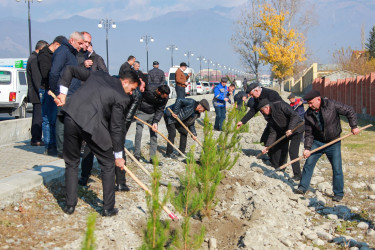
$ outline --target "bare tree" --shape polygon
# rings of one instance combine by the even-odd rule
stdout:
[[[259,68],[261,64],[258,53],[253,48],[256,46],[261,46],[263,39],[263,35],[262,31],[258,28],[256,26],[259,22],[261,5],[265,3],[265,0],[249,0],[244,9],[242,10],[240,18],[236,21],[235,26],[235,31],[231,39],[235,52],[240,55],[241,62],[245,65],[249,72],[255,75],[257,80],[259,79]]]

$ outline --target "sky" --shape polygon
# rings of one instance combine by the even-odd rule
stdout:
[[[134,20],[143,21],[175,11],[199,9],[208,9],[216,6],[235,7],[244,4],[247,0],[183,0],[185,1],[177,0],[44,0],[41,2],[34,0],[31,6],[31,18],[38,21],[48,21],[54,19],[63,19],[78,15],[89,18],[111,18],[117,21]],[[5,17],[9,16],[23,18],[27,15],[27,5],[24,0],[0,0],[0,16]]]

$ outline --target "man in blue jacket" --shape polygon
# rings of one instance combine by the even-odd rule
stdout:
[[[49,75],[49,83],[50,89],[54,92],[56,96],[60,94],[60,91],[58,82],[63,73],[66,66],[69,65],[77,66],[78,62],[76,56],[78,52],[82,48],[83,44],[83,35],[79,32],[74,32],[69,36],[69,41],[63,40],[61,45],[54,53],[52,57],[52,64],[51,69]],[[63,148],[64,126],[57,118],[56,123],[56,140],[57,156],[62,157]],[[68,94],[68,99],[81,85],[81,81],[75,78],[73,78],[67,94]],[[57,107],[57,113],[61,112],[60,111],[61,107]]]
[[[226,102],[230,102],[228,97],[229,93],[232,93],[235,87],[236,86],[232,85],[228,88],[226,85],[228,80],[228,78],[224,77],[221,78],[221,83],[215,87],[214,92],[214,96],[213,103],[215,110],[216,115],[214,129],[220,131],[222,131],[222,125],[225,119],[226,115]]]

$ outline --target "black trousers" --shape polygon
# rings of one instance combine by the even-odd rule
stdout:
[[[89,146],[86,144],[84,148],[84,152],[82,157],[81,170],[81,177],[88,178],[90,177],[92,171],[94,158],[94,155]],[[121,169],[117,167],[115,167],[115,171],[116,183],[118,185],[120,184],[125,185],[126,183],[126,176],[125,178],[126,171]],[[126,161],[126,156],[124,152],[124,158]],[[125,133],[127,133],[127,129]]]
[[[102,177],[104,209],[110,209],[114,208],[115,202],[115,168],[113,150],[112,148],[104,152],[96,143],[91,140],[91,136],[80,128],[69,115],[66,115],[64,121],[64,144],[63,157],[65,161],[66,168],[65,173],[66,195],[66,205],[75,206],[78,201],[77,193],[78,185],[78,168],[80,160],[80,152],[83,139],[97,158],[102,170]]]
[[[185,99],[186,94],[185,89],[186,88],[176,85],[175,87],[177,98],[184,99]]]
[[[31,130],[31,142],[35,143],[36,142],[41,142],[42,140],[42,121],[43,123],[42,114],[42,107],[41,103],[33,103],[32,123]]]
[[[275,147],[271,148],[268,154],[270,158],[271,163],[274,168],[277,168],[281,166],[286,163],[288,154],[289,151],[289,155],[291,161],[299,157],[299,147],[300,143],[303,133],[294,133],[294,134],[280,142]],[[301,175],[300,163],[298,161],[292,164],[293,173],[296,177],[296,175]],[[278,133],[277,139],[284,135],[284,134],[280,133],[279,135]]]
[[[168,138],[174,145],[174,141],[176,136],[176,130],[178,130],[180,134],[180,139],[179,150],[183,153],[185,153],[187,143],[187,139],[188,133],[185,128],[183,128],[180,124],[172,123],[174,124],[167,125],[166,125],[168,133]],[[168,155],[172,153],[174,149],[168,142],[166,152],[167,156]],[[167,124],[167,120],[164,116],[165,122]]]

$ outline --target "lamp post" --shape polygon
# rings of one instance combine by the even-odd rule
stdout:
[[[215,68],[216,74],[216,81],[218,81],[218,77],[217,72],[218,67],[220,67],[220,65],[221,64],[217,63],[213,65],[217,67]]]
[[[109,64],[108,47],[108,30],[112,28],[115,29],[117,26],[113,20],[111,19],[105,18],[107,19],[101,19],[98,25],[98,28],[104,28],[106,31],[106,45],[107,63],[107,67],[109,71]]]
[[[173,67],[173,51],[176,50],[177,51],[178,50],[177,46],[172,44],[172,45],[167,46],[166,50],[170,50],[171,52],[171,67]]]
[[[30,56],[32,52],[32,48],[31,33],[31,25],[30,8],[30,3],[34,2],[32,1],[34,0],[25,0],[25,4],[27,1],[28,5],[28,24],[29,40],[29,52]],[[44,0],[37,0],[38,3],[42,2]],[[19,2],[22,0],[17,0],[15,1]]]
[[[145,42],[146,48],[146,56],[147,60],[146,58],[147,64],[147,72],[149,71],[148,64],[149,66],[148,57],[148,43],[150,42],[154,42],[154,38],[152,36],[148,35],[145,35],[141,37],[140,40],[141,43]]]
[[[184,53],[185,54],[183,55],[188,57],[188,67],[190,67],[190,56],[194,56],[193,52],[189,51],[188,51]]]
[[[208,63],[208,82],[210,82],[210,71],[209,73],[210,68],[209,67],[211,62],[212,64],[212,61],[208,59],[207,58],[205,62]]]
[[[200,81],[201,79],[201,75],[202,65],[201,67],[202,59],[204,62],[205,58],[203,56],[199,56],[198,55],[197,60],[199,60],[200,64],[200,71],[199,76],[200,74]]]

